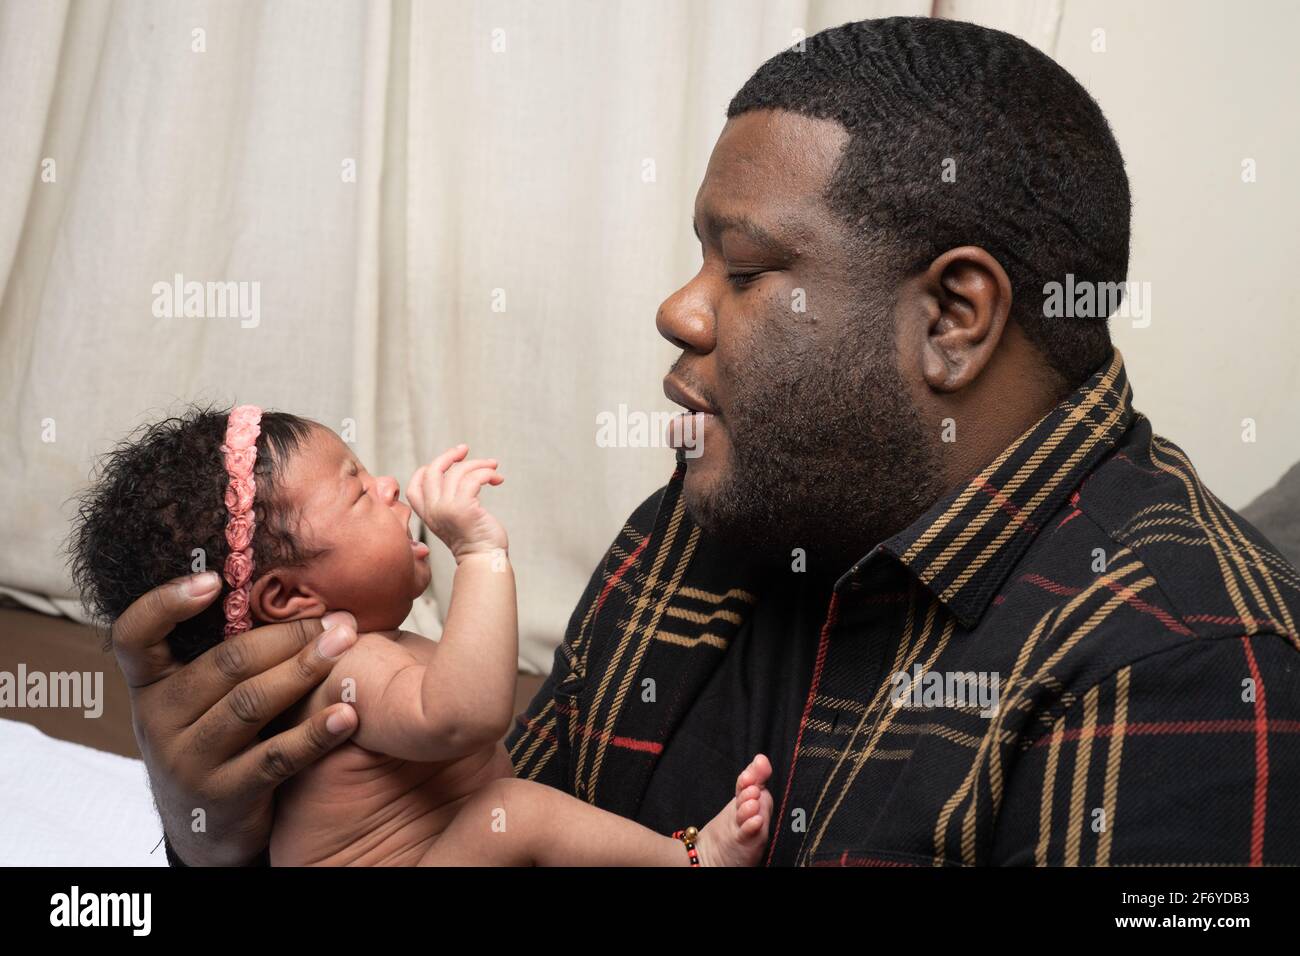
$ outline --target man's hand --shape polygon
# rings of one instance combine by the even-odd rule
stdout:
[[[412,508],[430,530],[446,544],[458,563],[469,554],[508,550],[507,534],[499,521],[483,507],[478,495],[484,485],[498,486],[505,478],[496,471],[496,459],[465,460],[469,446],[462,444],[449,449],[415,472],[407,487],[407,498]]]
[[[259,730],[316,686],[329,672],[335,660],[357,640],[353,616],[338,611],[320,620],[301,620],[258,628],[228,639],[184,666],[174,661],[165,639],[176,624],[202,611],[221,592],[219,576],[211,572],[168,582],[138,598],[118,619],[112,630],[113,648],[130,689],[134,729],[166,832],[177,855],[190,865],[240,865],[252,861],[268,844],[273,815],[274,788],[344,741],[357,728],[357,715],[349,704],[336,704],[264,742],[256,738]]]

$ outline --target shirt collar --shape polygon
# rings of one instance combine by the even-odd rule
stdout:
[[[1114,349],[1109,360],[1085,383],[1019,437],[976,477],[944,498],[910,526],[879,546],[909,569],[969,630],[976,625],[998,590],[1047,521],[1118,442],[1136,416],[1120,351]]]

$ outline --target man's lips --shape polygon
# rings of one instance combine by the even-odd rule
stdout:
[[[663,386],[665,395],[668,399],[692,412],[710,415],[718,415],[717,411],[704,400],[670,375],[664,377]]]
[[[688,458],[698,458],[704,454],[705,434],[715,427],[719,413],[706,401],[670,374],[664,378],[664,393],[670,400],[686,409],[685,413],[674,417],[666,430],[667,444],[671,447],[685,450]]]

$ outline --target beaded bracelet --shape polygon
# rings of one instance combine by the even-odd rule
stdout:
[[[682,830],[677,830],[672,835],[674,839],[679,839],[685,844],[691,866],[700,866],[699,856],[696,848],[696,844],[698,836],[698,831],[696,827],[692,826]]]

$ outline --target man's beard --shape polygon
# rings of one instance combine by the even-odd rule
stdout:
[[[944,489],[923,425],[898,371],[888,315],[856,326],[836,348],[824,352],[772,349],[726,371],[735,388],[723,412],[731,447],[726,475],[712,492],[687,499],[689,514],[703,529],[726,540],[749,564],[790,567],[802,548],[808,572],[839,575],[880,542],[905,528],[936,501]]]

